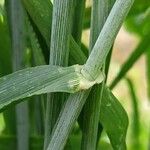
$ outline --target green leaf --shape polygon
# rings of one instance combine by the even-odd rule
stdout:
[[[126,149],[126,145],[125,142],[127,130],[128,124],[128,118],[126,112],[119,102],[116,98],[108,88],[104,86],[102,99],[101,106],[100,117],[100,121],[102,125],[105,130],[106,131],[111,143],[112,147],[116,150],[124,150]]]
[[[6,18],[6,13],[2,7],[0,5],[0,37],[1,35],[0,42],[0,77],[8,74],[12,72],[11,57],[11,47],[10,34],[8,28],[8,23]],[[16,132],[15,117],[15,110],[12,106],[12,108],[10,108],[6,111],[3,113],[4,117],[5,124],[5,128],[3,132],[3,133],[10,134],[14,134]]]
[[[132,149],[141,150],[140,135],[140,122],[139,113],[140,115],[138,104],[139,99],[138,98],[136,94],[135,88],[131,79],[127,78],[126,77],[127,84],[128,86],[131,99],[132,112],[131,116],[132,114],[131,119],[131,129],[132,127],[131,134],[131,141],[130,141]]]
[[[39,66],[37,67],[24,69],[16,72],[12,74],[5,76],[0,79],[0,100],[1,98],[0,105],[0,109],[8,105],[16,100],[31,96],[36,94],[40,94],[44,93],[57,91],[72,92],[78,82],[78,77],[76,73],[75,72],[75,67],[70,67],[66,69],[67,68],[64,69],[60,67],[50,66]],[[72,80],[70,82],[70,79],[74,79]],[[75,81],[75,82],[72,81],[76,80]]]
[[[81,45],[81,41],[82,31],[83,23],[84,13],[86,0],[75,0],[76,6],[74,8],[74,12],[72,30],[72,35],[77,43],[80,45]]]
[[[11,45],[10,38],[8,30],[8,25],[6,20],[6,16],[4,12],[3,15],[1,12],[0,14],[0,36],[1,34],[0,43],[0,76],[5,75],[11,73],[12,69],[11,62]]]
[[[83,25],[83,29],[87,29],[90,28],[91,16],[91,7],[89,7],[85,9],[85,12]]]
[[[132,67],[135,63],[145,51],[147,51],[149,46],[149,42],[150,36],[149,38],[149,34],[148,32],[147,36],[145,36],[137,47],[132,53],[127,60],[122,66],[119,72],[115,78],[112,82],[110,86],[111,89],[113,89],[126,74]]]
[[[129,16],[126,20],[125,24],[128,30],[132,32],[134,32],[139,35],[143,37],[144,35],[145,37],[147,33],[150,32],[150,27],[149,29],[150,23],[150,7],[146,9],[141,13],[134,16]]]
[[[12,135],[1,135],[0,138],[0,146],[1,150],[11,150],[9,149],[13,150],[16,150],[17,148],[17,140],[16,136]],[[30,141],[29,146],[31,150],[41,150],[43,147],[43,137],[39,136],[31,136],[33,137],[28,137],[30,138],[29,141]]]
[[[52,4],[50,0],[43,0],[45,1],[37,0],[22,0],[23,4],[25,8],[28,12],[34,22],[40,31],[46,42],[49,47],[49,45],[51,32],[52,16]]]
[[[83,66],[76,65],[69,67],[64,67],[66,68],[56,66],[52,66],[44,65],[46,66],[41,66],[30,68],[24,69],[11,74],[0,78],[0,109],[2,109],[7,106],[16,101],[16,102],[20,102],[22,100],[18,100],[27,97],[29,97],[33,95],[37,95],[50,92],[65,92],[72,93],[76,92],[80,90],[84,90],[89,88],[95,84],[101,82],[103,82],[102,81],[104,77],[102,73],[101,76],[98,81],[92,82],[85,79],[80,72],[82,67]]]
[[[34,60],[34,64],[39,65],[45,65],[46,63],[43,55],[42,50],[38,42],[37,36],[36,35],[27,17],[26,18],[26,22],[27,26],[28,34],[30,40],[30,44],[32,49],[33,58]]]
[[[127,14],[133,3],[133,0],[127,0],[123,1],[121,0],[117,0],[115,4],[111,11],[109,16],[99,36],[91,54],[86,63],[83,67],[82,70],[83,75],[87,77],[90,81],[96,78],[96,80],[107,55],[119,30],[122,24],[124,19]],[[85,91],[77,93],[77,94],[70,95],[67,101],[62,110],[53,130],[52,134],[48,148],[48,150],[55,149],[59,150],[63,149],[66,142],[69,134],[75,122],[78,117],[85,102],[88,94],[89,94],[90,90]],[[121,146],[123,147],[125,145],[120,145]],[[118,147],[119,145],[115,145]],[[122,7],[122,9],[119,8]],[[119,139],[122,140],[122,138]],[[68,114],[67,116],[65,115]],[[122,132],[121,135],[122,137]]]
[[[125,111],[119,102],[107,87],[104,87],[103,96],[101,106],[100,117],[100,121],[102,124],[108,135],[112,145],[115,150],[119,150],[120,149],[124,150],[126,147],[125,141],[128,123],[128,119],[127,115]],[[56,149],[58,150],[63,148],[66,142],[70,132],[80,112],[90,91],[91,90],[86,90],[88,91],[80,92],[72,95],[71,94],[69,98],[66,102],[62,110],[54,128],[52,136],[47,150]]]
[[[23,3],[25,8],[29,14],[35,24],[38,28],[46,42],[48,47],[50,46],[49,42],[50,42],[51,29],[52,21],[52,7],[53,9],[52,3],[48,0],[40,1],[42,0],[22,0]],[[71,65],[75,58],[75,61],[78,61],[78,64],[83,64],[82,60],[83,61],[85,62],[86,58],[78,45],[74,40],[72,36],[70,34],[70,43],[69,48],[70,50],[69,61]]]
[[[135,16],[144,12],[150,5],[150,1],[148,0],[136,0],[134,3],[133,8],[132,6],[131,10],[129,14],[129,18],[131,16]]]

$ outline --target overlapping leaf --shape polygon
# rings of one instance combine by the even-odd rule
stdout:
[[[50,66],[44,65],[46,66],[41,66],[30,68],[28,68],[0,78],[0,109],[1,109],[16,101],[17,100],[22,101],[18,99],[23,99],[23,98],[32,96],[33,95],[37,95],[50,92],[64,92],[73,93],[83,89],[89,88],[91,85],[96,83],[92,82],[87,82],[81,74],[80,75],[81,66],[76,65],[74,66],[64,68],[55,66]],[[103,80],[103,76],[101,79]]]
[[[102,124],[107,133],[113,148],[116,150],[124,150],[126,149],[125,138],[126,140],[126,135],[128,124],[128,118],[126,112],[123,108],[119,102],[109,89],[106,87],[104,87],[103,92],[102,100],[101,105],[100,117],[100,121]]]

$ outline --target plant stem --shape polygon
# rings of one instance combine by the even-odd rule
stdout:
[[[13,0],[11,1],[10,2],[10,6],[11,16],[10,14],[11,20],[10,18],[11,26],[12,39],[13,63],[13,71],[19,70],[20,69],[24,67],[23,64],[23,58],[25,46],[24,30],[25,28],[24,15],[24,11],[22,6],[20,0]],[[29,148],[29,126],[28,121],[29,123],[28,112],[28,103],[26,102],[24,102],[16,106],[16,113],[17,131],[17,144],[18,150],[28,150]]]
[[[80,92],[79,92],[75,94],[70,95],[65,104],[61,112],[54,128],[52,136],[48,147],[47,150],[63,150],[63,149],[65,145],[69,135],[78,117],[85,102],[87,98],[90,91],[91,90],[86,90],[88,91]]]
[[[73,0],[54,0],[53,11],[52,29],[51,33],[50,52],[50,57],[49,64],[54,65],[66,66],[68,65],[69,49],[69,43],[71,31],[71,23],[72,15],[73,3],[74,5]],[[64,101],[66,96],[65,95],[64,93],[50,93],[52,94],[48,94],[47,100],[46,111],[45,131],[44,145],[44,149],[46,150],[48,145],[52,130],[55,124],[61,109],[63,102]]]
[[[114,7],[113,7],[109,16],[97,40],[89,57],[81,72],[82,72],[85,77],[90,80],[95,80],[98,76],[103,64],[104,63],[107,56],[118,32],[124,20],[130,9],[132,5],[134,0],[117,0],[115,3]]]
[[[129,0],[117,0],[105,24],[93,49],[89,58],[82,71],[83,75],[84,75],[89,79],[93,80],[90,75],[96,79],[99,74],[102,65],[104,64],[105,58],[110,49],[123,21],[128,12],[132,5],[133,1]],[[69,97],[60,114],[56,124],[53,130],[50,142],[48,148],[48,150],[49,150],[53,149],[62,150],[73,127],[75,122],[76,121],[81,110],[85,102],[87,97],[86,97],[90,91],[90,88],[89,90],[71,95]],[[64,118],[66,119],[67,116],[67,121],[64,122]],[[76,106],[75,103],[79,103]],[[95,75],[93,75],[94,72]],[[109,39],[107,38],[110,37]],[[98,60],[101,59],[103,60]],[[96,65],[98,66],[93,66]],[[86,71],[88,70],[89,72]]]
[[[103,86],[104,82],[103,80],[103,84],[97,85],[94,86],[91,91],[84,108],[83,119],[83,127],[82,146],[82,150],[91,150],[91,149],[95,150],[96,148],[98,131],[99,117],[101,104],[101,100],[103,92]],[[92,49],[103,26],[107,18],[110,11],[112,5],[109,0],[93,0],[92,13],[91,20],[91,24],[90,43],[90,53]]]

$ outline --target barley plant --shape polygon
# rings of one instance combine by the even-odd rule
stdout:
[[[3,118],[4,127],[0,135],[0,150],[71,150],[94,150],[98,149],[105,150],[126,150],[128,146],[126,143],[126,138],[128,126],[128,116],[121,104],[111,91],[124,78],[129,88],[132,101],[133,117],[132,139],[134,139],[131,150],[141,150],[139,138],[139,113],[137,101],[137,97],[132,80],[124,75],[131,69],[134,63],[139,59],[141,55],[145,54],[147,62],[147,84],[149,96],[150,97],[150,33],[150,0],[117,0],[91,0],[92,5],[87,5],[88,0],[81,0],[0,0],[0,96],[0,111]],[[114,42],[123,22],[127,29],[137,34],[141,39],[137,47],[125,62],[111,84],[106,84]],[[82,40],[83,30],[90,30],[89,47],[85,46]],[[110,142],[102,142],[102,136],[108,138]]]

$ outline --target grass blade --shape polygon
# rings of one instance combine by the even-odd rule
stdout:
[[[51,2],[48,0],[40,1],[42,0],[22,0],[23,4],[35,24],[38,28],[44,38],[46,42],[48,47],[51,45],[49,43],[50,39],[51,30],[52,20],[52,11],[53,7]],[[70,61],[72,66],[72,60],[82,57],[85,63],[86,58],[83,55],[85,54],[80,50],[78,45],[75,41],[73,37],[71,35],[70,40],[69,49],[70,51],[69,60]],[[80,60],[78,59],[78,63],[81,64],[83,64],[82,60]],[[74,57],[74,53],[75,55],[77,57]],[[77,54],[81,53],[80,54],[80,55]],[[44,9],[44,13],[43,11]],[[80,56],[81,54],[81,57]]]
[[[87,29],[90,28],[91,16],[91,7],[89,7],[85,9],[85,13],[83,23],[83,29]]]
[[[9,34],[8,28],[8,24],[7,22],[5,13],[2,14],[0,13],[1,18],[4,18],[2,19],[0,19],[0,35],[4,38],[0,38],[0,50],[1,48],[0,53],[0,76],[5,75],[11,73],[12,69],[11,62],[11,50],[10,52],[11,44]]]
[[[46,66],[40,66],[21,70],[9,75],[0,78],[0,100],[1,98],[0,105],[0,109],[2,109],[7,106],[11,104],[11,103],[23,101],[18,99],[20,99],[26,98],[24,97],[29,97],[33,95],[37,95],[50,92],[66,92],[71,93],[76,92],[80,90],[84,90],[90,88],[90,85],[91,86],[97,82],[91,82],[87,80],[80,74],[81,68],[82,67],[77,65],[65,68],[53,66],[44,65]],[[101,73],[101,81],[103,80],[103,76]]]
[[[34,62],[36,65],[45,65],[46,63],[44,59],[44,58],[41,47],[40,46],[36,35],[27,17],[26,16],[26,21],[28,32],[29,40],[30,38],[30,43],[32,51]]]
[[[110,86],[111,89],[113,89],[117,84],[126,74],[134,64],[147,49],[148,51],[149,39],[148,37],[150,36],[145,36],[144,40],[143,38],[142,41],[140,43],[130,56],[124,64],[122,65],[121,69],[118,74],[113,81]]]
[[[141,150],[141,146],[139,137],[140,135],[140,126],[139,113],[140,115],[138,105],[138,100],[135,90],[134,86],[132,82],[129,78],[126,78],[127,83],[129,90],[130,95],[132,104],[132,133],[131,137],[132,135],[131,140],[132,138],[131,143],[132,143],[131,145],[132,149]]]
[[[87,58],[83,52],[82,51],[78,44],[74,41],[73,37],[71,35],[70,40],[70,52],[69,56],[70,60],[69,58],[69,64],[73,65],[74,64],[78,64],[82,65],[86,62]]]
[[[52,16],[52,3],[48,0],[43,1],[39,0],[22,0],[24,7],[26,8],[32,19],[35,23],[38,28],[38,29],[42,29],[40,31],[46,42],[49,47],[49,45],[51,32]]]
[[[119,102],[112,93],[106,86],[104,86],[102,100],[101,105],[100,118],[100,122],[101,122],[104,129],[106,131],[112,145],[113,149],[118,150],[125,150],[126,148],[126,144],[125,142],[127,130],[128,124],[128,118],[126,112],[123,108]]]
[[[83,20],[85,5],[85,0],[78,0],[74,1],[76,2],[76,7],[74,9],[74,16],[73,25],[72,29],[73,27],[72,36],[73,36],[75,41],[80,45],[81,43],[82,28],[83,26]]]
[[[8,74],[12,72],[11,59],[11,46],[10,35],[8,27],[8,22],[6,18],[6,12],[0,7],[2,12],[0,12],[0,16],[4,19],[0,19],[0,35],[4,38],[0,38],[0,76],[3,76]],[[15,134],[16,132],[16,127],[15,122],[16,124],[15,115],[15,108],[9,108],[9,109],[3,112],[4,119],[5,123],[5,128],[3,132],[3,133],[8,134]]]

